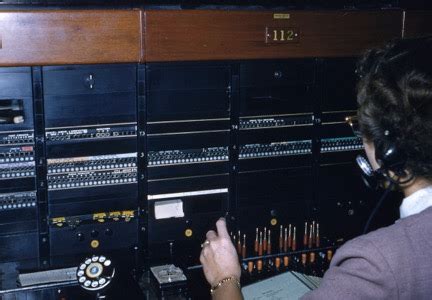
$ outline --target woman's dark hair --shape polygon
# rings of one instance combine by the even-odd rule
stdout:
[[[367,51],[358,64],[356,71],[360,78],[357,89],[357,98],[359,106],[358,117],[361,133],[365,139],[375,144],[376,151],[380,151],[390,144],[403,154],[406,160],[405,168],[410,171],[413,175],[432,179],[432,36],[412,39],[401,39],[393,41],[382,48]]]

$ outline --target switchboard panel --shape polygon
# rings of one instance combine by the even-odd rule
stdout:
[[[219,217],[227,217],[230,232],[246,273],[244,281],[253,283],[259,260],[250,258],[278,254],[286,270],[302,270],[311,252],[319,256],[314,274],[321,275],[327,269],[333,251],[345,240],[360,234],[377,195],[365,188],[353,160],[363,149],[362,140],[354,135],[345,118],[356,114],[355,83],[355,58],[316,58],[308,59],[168,63],[52,66],[0,69],[0,216],[0,239],[6,251],[0,251],[0,260],[7,262],[35,258],[37,263],[23,269],[54,268],[75,265],[85,256],[101,253],[122,262],[122,272],[152,268],[168,263],[179,265],[195,280],[203,280],[198,270],[200,245]],[[264,263],[268,275],[279,272],[273,261]],[[202,295],[199,290],[192,289],[191,294]],[[98,287],[104,284],[88,282]]]
[[[363,152],[363,144],[362,139],[356,136],[346,121],[346,117],[356,116],[357,101],[356,96],[356,58],[334,58],[321,61],[322,90],[318,115],[320,119],[318,130],[319,153],[318,155],[316,196],[315,200],[317,212],[323,225],[328,228],[327,235],[336,240],[345,240],[361,234],[370,211],[377,199],[377,194],[366,187],[361,178],[361,172],[355,162],[355,157]]]
[[[148,64],[146,73],[147,83],[146,103],[147,109],[147,156],[149,232],[150,257],[166,256],[175,249],[182,249],[184,254],[188,252],[187,246],[199,244],[206,231],[217,219],[228,211],[230,180],[230,123],[232,96],[231,69],[230,64],[206,63],[191,64],[179,63],[177,64]]]
[[[0,253],[0,261],[5,261],[38,257],[37,191],[36,184],[35,146],[31,68],[26,67],[19,68],[0,68],[0,216],[1,220],[0,227],[0,242],[2,246]]]
[[[137,157],[137,94],[136,90],[137,78],[137,67],[133,65],[97,65],[93,66],[71,66],[43,67],[43,88],[45,119],[45,130],[47,161],[48,213],[50,232],[50,251],[53,256],[132,247],[137,244],[138,210]]]

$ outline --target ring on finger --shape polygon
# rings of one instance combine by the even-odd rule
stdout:
[[[201,245],[201,248],[205,248],[204,247],[209,245],[210,243],[210,241],[209,240],[205,240]]]

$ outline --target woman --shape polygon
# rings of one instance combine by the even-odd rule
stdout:
[[[319,288],[305,295],[303,299],[427,299],[432,297],[432,57],[432,37],[394,41],[382,48],[368,51],[359,62],[357,72],[360,77],[358,88],[358,118],[359,126],[368,159],[376,174],[382,178],[385,186],[397,186],[403,193],[405,197],[400,208],[400,218],[395,224],[356,238],[348,242],[338,250]],[[200,257],[206,278],[212,287],[214,299],[242,299],[239,283],[241,272],[236,251],[227,232],[225,220],[221,219],[216,223],[217,231],[208,231]]]

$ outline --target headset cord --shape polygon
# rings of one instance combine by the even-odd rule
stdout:
[[[368,232],[370,225],[376,214],[379,209],[387,197],[389,193],[392,189],[393,188],[395,183],[391,182],[390,184],[379,200],[373,211],[369,217],[369,218],[364,228],[363,233],[364,234],[366,234]]]

